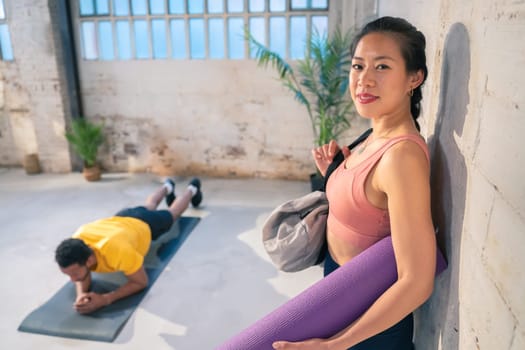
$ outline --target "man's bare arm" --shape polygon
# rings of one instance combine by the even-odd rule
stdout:
[[[76,291],[77,297],[88,292],[91,285],[91,274],[89,271],[83,281],[75,282]]]
[[[107,306],[115,301],[136,293],[142,290],[147,287],[148,283],[148,277],[145,271],[144,266],[141,266],[138,271],[130,275],[127,275],[128,281],[123,285],[114,291],[102,295],[106,301]]]
[[[143,265],[138,271],[130,275],[127,275],[128,281],[123,285],[114,291],[109,293],[101,294],[89,292],[84,295],[90,300],[85,303],[79,303],[75,304],[75,309],[80,313],[85,314],[93,312],[118,300],[143,290],[148,284],[148,279]]]

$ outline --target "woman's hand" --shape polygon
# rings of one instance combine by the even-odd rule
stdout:
[[[313,338],[308,340],[297,342],[277,341],[272,344],[272,347],[277,350],[295,350],[293,349],[302,350],[329,350],[329,346],[326,339]]]
[[[322,176],[326,176],[326,172],[334,157],[341,148],[338,145],[333,139],[330,143],[324,145],[313,149],[312,151],[312,155],[314,159],[316,165]],[[345,146],[342,151],[345,158],[350,154],[350,150]]]

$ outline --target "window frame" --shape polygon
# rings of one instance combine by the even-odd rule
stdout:
[[[147,14],[133,15],[133,0],[108,0],[109,13],[97,14],[97,0],[91,0],[93,4],[93,14],[81,15],[80,10],[80,2],[86,0],[76,0],[72,2],[74,8],[77,36],[82,60],[90,61],[153,60],[193,60],[197,59],[212,60],[225,60],[252,59],[249,42],[244,41],[244,47],[240,48],[237,41],[234,46],[243,52],[232,51],[229,38],[233,35],[228,25],[231,18],[242,18],[244,28],[249,28],[251,17],[263,18],[264,36],[264,45],[270,47],[271,34],[270,19],[276,17],[283,17],[286,31],[284,52],[280,52],[283,58],[293,60],[302,59],[292,55],[291,20],[295,17],[304,17],[306,21],[305,37],[304,42],[312,33],[314,24],[312,18],[316,16],[326,17],[326,31],[329,27],[329,17],[330,1],[326,0],[326,8],[311,8],[313,0],[306,0],[306,8],[292,9],[292,0],[285,0],[284,11],[270,12],[271,0],[264,0],[264,10],[256,12],[250,12],[250,0],[242,0],[243,8],[242,12],[228,12],[229,0],[222,0],[222,12],[210,11],[209,0],[202,0],[202,12],[196,13],[190,13],[190,1],[196,0],[178,0],[177,9],[171,9],[174,5],[173,0],[164,0],[164,14],[152,14],[152,8],[150,0],[145,0]],[[107,21],[111,24],[113,59],[107,60],[102,57],[99,29],[99,23],[103,21]],[[215,57],[211,46],[210,21],[221,19],[223,24],[223,57]],[[166,38],[165,46],[166,54],[161,57],[155,57],[152,21],[162,19],[165,23],[165,33],[161,36]],[[204,48],[204,53],[194,57],[192,51],[192,35],[190,29],[190,21],[200,18],[203,22],[202,44]],[[147,22],[147,53],[138,57],[134,21],[143,20]],[[130,43],[125,51],[131,52],[131,57],[121,58],[119,38],[117,31],[117,22],[127,22],[129,26],[129,33],[130,37],[125,40]],[[86,57],[86,39],[82,31],[82,25],[87,22],[93,22],[95,28],[92,39],[96,58]],[[177,38],[172,31],[172,21],[182,20],[184,24],[184,37],[179,41],[183,46],[177,45],[178,49],[173,45]],[[127,15],[115,15],[115,1],[125,1],[127,5]],[[176,10],[182,5],[185,13]],[[177,51],[184,46],[184,52]]]

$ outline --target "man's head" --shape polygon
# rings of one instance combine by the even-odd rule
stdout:
[[[58,264],[61,271],[70,277],[71,281],[78,282],[85,280],[89,274],[89,266],[94,257],[93,252],[81,239],[69,238],[60,243],[55,252],[55,259]]]

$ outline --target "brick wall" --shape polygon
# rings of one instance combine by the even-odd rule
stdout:
[[[216,61],[133,60],[129,61],[79,61],[80,90],[84,115],[87,119],[104,122],[106,139],[99,156],[105,172],[152,172],[163,175],[197,174],[215,176],[248,176],[274,178],[306,179],[315,169],[310,155],[313,139],[308,113],[277,80],[277,74],[273,69],[264,70],[250,60],[238,61]],[[18,83],[17,90],[10,88],[13,96],[6,100],[8,105],[14,104],[13,99],[22,100],[23,109],[18,114],[11,108],[7,118],[17,118],[19,128],[4,123],[5,133],[14,135],[18,156],[5,161],[0,157],[1,165],[18,163],[28,147],[39,154],[44,171],[69,171],[71,167],[69,148],[63,137],[64,128],[74,113],[67,92],[71,91],[64,68],[64,58],[57,25],[57,4],[62,4],[65,0],[35,1],[8,1],[8,13],[11,18],[15,59],[10,80]],[[367,126],[357,121],[341,141],[346,143]],[[74,31],[78,29],[78,22],[73,22]]]
[[[2,83],[4,87],[4,104],[1,112],[3,121],[0,125],[2,135],[8,135],[12,142],[5,142],[8,151],[2,150],[0,159],[3,165],[21,165],[24,155],[37,152],[43,171],[56,172],[66,172],[71,170],[68,146],[63,134],[65,122],[63,92],[63,82],[58,71],[56,49],[53,35],[58,35],[52,31],[48,1],[38,1],[22,0],[20,1],[5,1],[15,60],[11,62],[3,62],[4,67]]]

